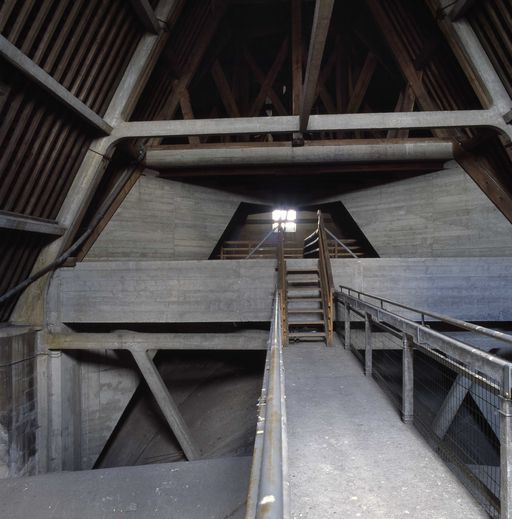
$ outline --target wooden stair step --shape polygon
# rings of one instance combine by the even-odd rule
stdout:
[[[287,301],[297,302],[300,301],[316,301],[321,302],[322,300],[322,298],[313,296],[311,297],[301,297],[303,296],[296,297],[292,297],[288,296]]]
[[[302,280],[298,281],[288,281],[288,285],[297,286],[318,286],[320,282],[318,281],[313,281]]]
[[[321,321],[288,321],[288,325],[291,326],[313,326],[322,325],[322,326],[325,324],[323,320],[319,320]]]
[[[319,314],[323,314],[323,309],[298,309],[292,310],[294,309],[290,310],[287,310],[287,313],[290,314],[305,314],[312,313]]]
[[[288,274],[311,274],[316,273],[314,274],[319,274],[319,270],[317,269],[289,269],[285,272]]]

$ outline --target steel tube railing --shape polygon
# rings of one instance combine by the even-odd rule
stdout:
[[[384,303],[407,310],[420,315],[424,324],[424,316],[431,317],[440,321],[462,329],[491,337],[498,340],[512,344],[512,336],[498,331],[493,330],[448,316],[430,311],[415,308],[377,296],[356,290],[347,286],[339,285],[342,293],[345,289],[350,296],[353,292],[358,295],[358,300],[362,296],[374,299],[380,302],[382,308]]]
[[[274,308],[267,355],[266,368],[259,409],[258,423],[249,488],[246,513],[246,519],[285,519],[289,518],[288,498],[286,432],[286,416],[284,390],[284,371],[282,355],[281,307],[277,290],[274,302]]]
[[[489,421],[483,430],[493,430],[499,437],[499,452],[500,466],[498,487],[499,501],[494,504],[490,498],[480,500],[493,517],[507,518],[512,517],[512,363],[429,328],[424,323],[424,316],[429,316],[466,330],[489,336],[508,343],[512,342],[512,337],[505,334],[443,315],[418,309],[342,286],[342,292],[335,293],[336,301],[344,306],[345,348],[352,348],[351,337],[351,312],[365,319],[365,373],[370,376],[375,370],[373,359],[375,352],[372,339],[374,331],[372,325],[395,337],[402,335],[401,386],[401,408],[403,421],[413,423],[418,417],[421,427],[428,429],[428,434],[434,434],[436,444],[440,445],[464,402],[465,395],[470,393],[477,383],[482,389],[480,397],[476,396],[476,407],[486,405],[482,412],[485,419]],[[457,376],[444,400],[433,421],[424,414],[416,416],[415,401],[414,349],[425,354],[442,366],[447,366]],[[492,466],[483,465],[480,470],[486,475],[489,487],[476,478],[469,467],[472,457],[460,449],[464,447],[462,436],[460,445],[453,443],[461,432],[450,429],[452,436],[445,449],[453,449],[451,456],[455,456],[465,484],[477,490],[483,488],[487,494],[495,483],[492,479]],[[383,308],[384,303],[422,315],[421,324]],[[376,374],[384,381],[390,372],[385,372],[385,364],[380,363]],[[494,410],[499,419],[495,426],[491,414]],[[376,300],[376,304],[366,301],[364,297]],[[494,402],[489,395],[496,395]]]

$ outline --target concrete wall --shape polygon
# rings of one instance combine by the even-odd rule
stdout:
[[[512,256],[512,226],[465,172],[456,163],[450,162],[444,171],[359,190],[335,197],[328,200],[341,200],[381,257],[487,257]]]
[[[86,256],[85,260],[162,260],[207,259],[242,201],[253,201],[249,198],[209,188],[143,175],[138,181]]]
[[[387,259],[379,258],[358,260],[332,260],[333,275],[336,286],[340,284],[417,308],[449,315],[463,320],[488,321],[512,321],[512,307],[509,296],[512,292],[512,260],[508,258],[465,258]]]
[[[275,284],[275,262],[271,260],[242,260],[238,261],[170,262],[98,262],[82,264],[72,269],[62,269],[57,272],[50,286],[48,306],[51,325],[57,330],[60,323],[134,323],[253,322],[270,321],[272,300]],[[512,306],[509,301],[512,290],[512,261],[508,258],[463,258],[381,259],[333,260],[332,265],[336,285],[343,284],[417,307],[423,308],[469,320],[512,320]],[[290,267],[308,263],[312,260],[294,260],[289,262]]]
[[[8,327],[0,329],[0,478],[34,475],[36,471],[36,432],[37,428],[36,379],[35,332],[29,329],[21,327]]]
[[[58,328],[60,323],[163,323],[224,322],[258,322],[270,320],[272,299],[276,283],[275,260],[211,261],[130,262],[85,262],[73,268],[59,269],[50,284],[47,306],[50,328]]]

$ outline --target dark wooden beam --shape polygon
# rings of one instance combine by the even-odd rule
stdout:
[[[360,73],[347,107],[347,113],[357,113],[360,109],[377,65],[377,61],[373,53],[369,52]]]
[[[271,97],[270,92],[274,90],[272,89],[278,74],[283,66],[289,51],[289,39],[285,38],[279,49],[277,54],[271,67],[264,79],[261,83],[258,78],[261,77],[257,71],[258,68],[253,60],[247,52],[246,57],[258,81],[261,85],[260,90],[250,109],[250,116],[253,117],[259,115],[267,97],[270,97],[273,105],[277,96]],[[275,106],[278,113],[282,110],[286,111],[280,100],[277,107]]]
[[[141,23],[146,30],[147,31],[156,34],[158,34],[160,30],[160,26],[158,21],[152,8],[148,0],[129,0],[135,13],[137,18]]]
[[[332,12],[334,4],[334,0],[317,0],[315,6],[315,10],[311,37],[310,42],[302,96],[302,101],[300,115],[300,131],[304,132],[307,128],[312,108],[317,96],[317,87],[325,45],[330,24]]]
[[[240,117],[240,112],[235,97],[221,66],[217,59],[212,66],[212,76],[213,78],[221,98],[223,104],[229,117]]]
[[[380,0],[366,0],[375,21],[379,25],[386,40],[404,76],[415,94],[418,104],[422,110],[431,111],[439,110],[439,106],[431,97],[423,85],[421,73],[416,70],[408,52],[395,25],[390,18],[392,14],[383,6]],[[512,193],[504,184],[500,178],[499,172],[494,169],[488,159],[484,156],[479,156],[461,149],[457,156],[457,160],[460,165],[508,220],[512,223]],[[460,141],[461,133],[458,129],[433,129],[433,135],[440,138]]]
[[[475,5],[476,1],[474,0],[457,0],[455,4],[450,9],[449,15],[452,21],[455,21],[467,15],[470,9]]]

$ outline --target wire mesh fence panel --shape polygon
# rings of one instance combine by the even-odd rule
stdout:
[[[414,364],[414,424],[432,446],[456,474],[492,517],[499,517],[500,479],[500,436],[499,391],[497,385],[491,380],[483,378],[476,372],[441,362],[444,358],[435,359],[420,351],[415,351]]]
[[[402,406],[402,352],[403,348],[402,339],[386,332],[377,329],[372,334],[373,376],[379,385],[391,399],[394,405],[400,410]]]

